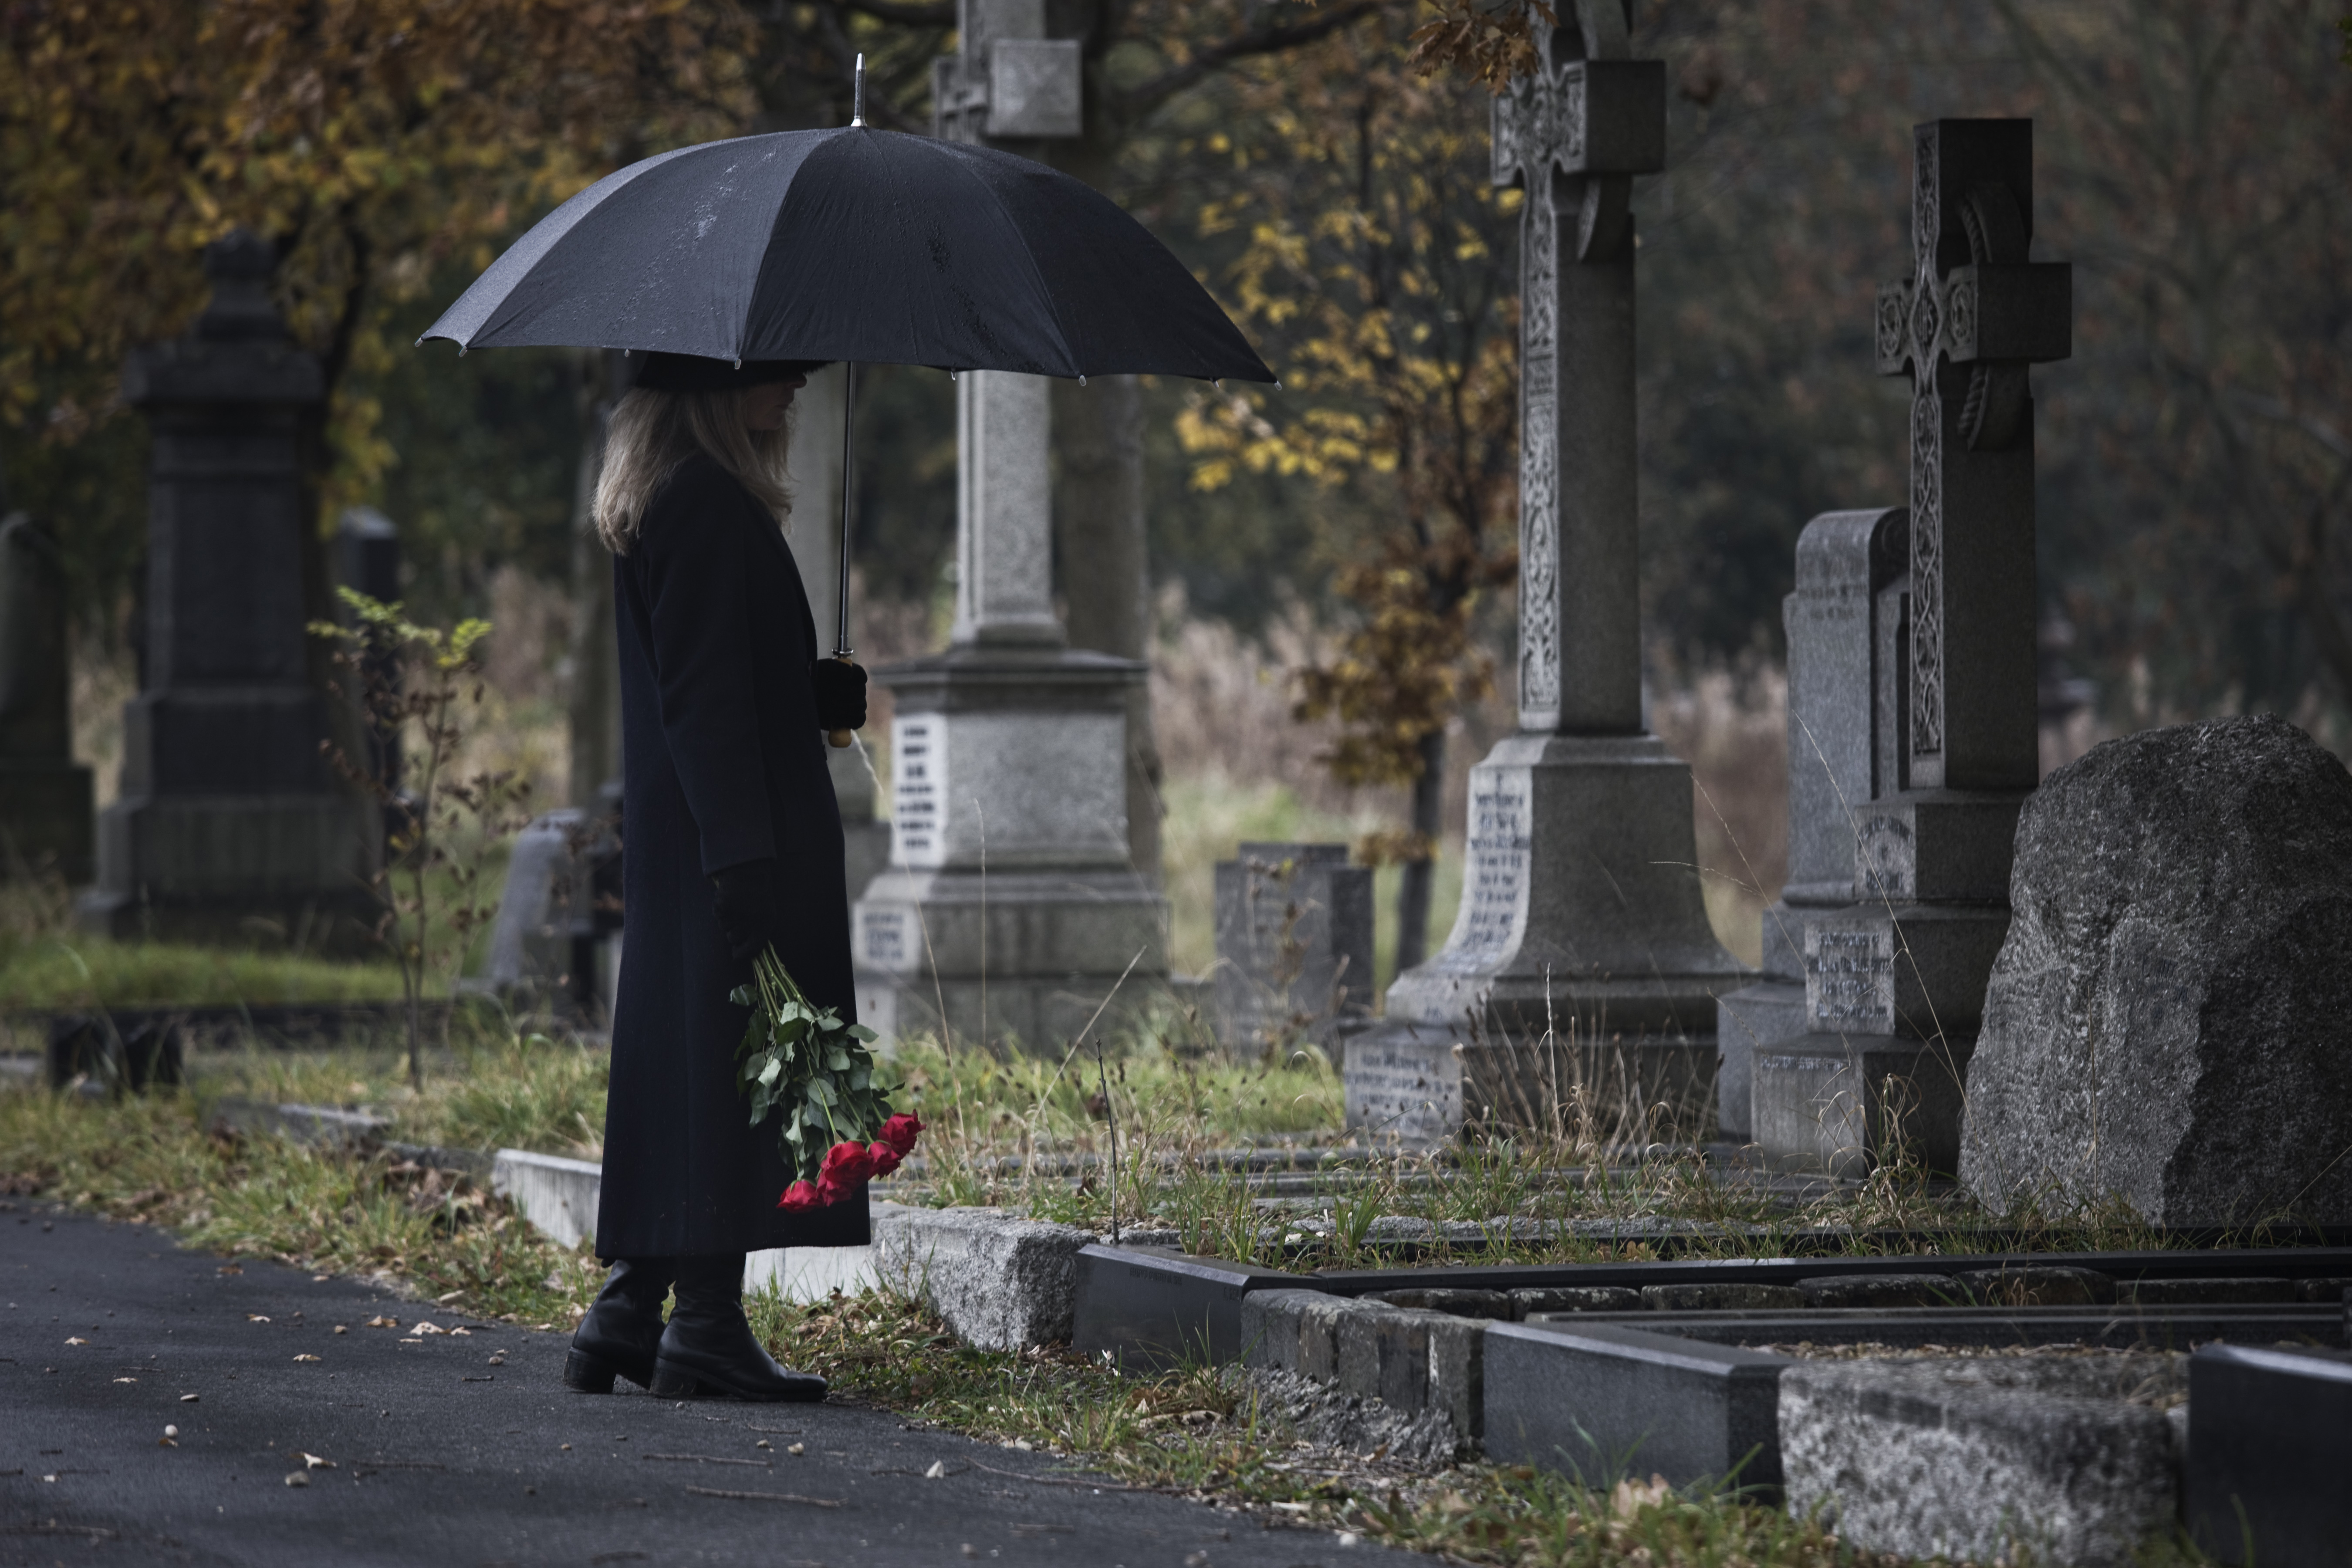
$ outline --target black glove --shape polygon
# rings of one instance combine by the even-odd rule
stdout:
[[[867,675],[862,667],[838,658],[820,659],[813,668],[813,682],[820,729],[827,731],[854,731],[864,727],[867,715],[866,695]]]
[[[746,965],[772,942],[773,933],[779,929],[782,902],[779,862],[772,857],[728,867],[711,876],[719,922],[734,962]]]

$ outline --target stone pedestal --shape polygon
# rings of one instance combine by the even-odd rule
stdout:
[[[875,678],[893,692],[891,861],[856,902],[853,917],[861,1018],[886,1037],[943,1026],[959,1041],[1007,1040],[1047,1050],[1073,1037],[1118,986],[1105,1025],[1165,984],[1165,901],[1128,859],[1125,714],[1129,689],[1147,676],[1142,663],[1065,648],[1052,606],[1047,388],[1040,378],[983,371],[959,378],[960,466],[957,620],[949,652],[877,669]]]
[[[242,233],[206,247],[214,299],[190,338],[134,351],[122,377],[125,400],[146,414],[152,433],[144,688],[126,708],[121,795],[100,823],[98,887],[79,903],[85,922],[111,935],[243,942],[269,928],[310,946],[362,946],[377,909],[367,885],[381,849],[374,804],[338,786],[319,751],[329,731],[323,702],[310,682],[303,563],[310,514],[299,460],[309,419],[323,393],[317,361],[291,346],[267,290],[275,262],[265,242]]]
[[[1855,816],[1853,907],[1805,918],[1803,949],[1809,1032],[1754,1055],[1753,1136],[1774,1165],[1853,1176],[1900,1157],[1945,1172],[1958,1169],[1968,1066],[1982,1019],[1987,983],[2009,928],[2011,872],[2019,813],[2038,773],[2032,363],[2067,357],[2071,343],[2069,269],[2031,261],[2032,127],[2028,121],[1938,121],[1915,128],[1914,277],[1879,289],[1875,342],[1880,372],[1912,375],[1914,389],[1906,576],[1877,599],[1874,799]]]
[[[68,661],[63,574],[56,542],[22,512],[0,517],[0,881],[28,873],[53,873],[73,886],[89,881],[93,864],[93,783],[91,770],[72,761]]]
[[[1664,166],[1664,71],[1658,61],[1628,59],[1622,11],[1597,5],[1556,27],[1538,20],[1538,68],[1495,103],[1494,182],[1525,185],[1522,233],[1519,727],[1471,772],[1466,877],[1460,912],[1445,950],[1391,985],[1383,1025],[1351,1042],[1346,1074],[1349,1125],[1403,1135],[1400,1097],[1422,1096],[1423,1142],[1462,1120],[1544,1125],[1563,1115],[1563,1097],[1603,1112],[1613,1128],[1663,1102],[1682,1131],[1705,1132],[1716,1060],[1715,999],[1748,976],[1713,936],[1698,883],[1690,771],[1646,731],[1641,696],[1634,385],[1634,257],[1631,177]]]
[[[1796,550],[1796,588],[1783,602],[1788,662],[1789,879],[1762,921],[1762,979],[1719,1000],[1717,1023],[1720,1057],[1717,1088],[1718,1133],[1728,1141],[1752,1137],[1751,1094],[1754,1054],[1810,1031],[1805,1005],[1803,935],[1806,916],[1843,908],[1853,901],[1855,814],[1873,799],[1878,763],[1878,693],[1893,685],[1876,673],[1891,654],[1900,596],[1887,597],[1907,564],[1903,508],[1821,514],[1807,524]]]
[[[1297,1041],[1310,1041],[1337,1058],[1343,1040],[1370,1021],[1373,984],[1374,925],[1371,869],[1349,866],[1346,845],[1243,842],[1234,859],[1214,867],[1214,913],[1217,963],[1213,978],[1217,1027],[1226,1048],[1251,1055],[1284,1050]]]

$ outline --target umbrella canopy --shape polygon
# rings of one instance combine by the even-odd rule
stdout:
[[[855,126],[753,136],[676,150],[621,169],[571,198],[499,258],[419,340],[449,339],[465,348],[542,345],[661,351],[727,360],[855,361],[1076,376],[1134,373],[1272,382],[1276,378],[1196,279],[1134,218],[1084,183],[1042,164],[992,149]]]

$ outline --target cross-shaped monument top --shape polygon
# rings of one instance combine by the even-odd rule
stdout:
[[[1633,226],[1630,207],[1632,177],[1664,167],[1664,78],[1662,61],[1627,59],[1627,11],[1619,0],[1577,0],[1571,19],[1557,26],[1534,19],[1538,67],[1494,102],[1492,177],[1496,185],[1523,184],[1521,249],[1520,729],[1570,733],[1629,734],[1641,732],[1633,373]]]
[[[2032,422],[2028,366],[2071,356],[2071,267],[2031,262],[2032,126],[2030,120],[1944,120],[1916,126],[1912,278],[1877,286],[1875,335],[1879,374],[1912,375],[1910,668],[1906,789],[2030,790],[2037,780]]]

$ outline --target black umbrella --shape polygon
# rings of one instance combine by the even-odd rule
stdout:
[[[1134,218],[1086,184],[1039,163],[991,149],[865,127],[861,56],[850,127],[775,133],[691,146],[641,161],[596,182],[549,215],[487,269],[423,336],[470,347],[567,346],[665,352],[723,360],[846,361],[852,403],[859,362],[1076,376],[1129,373],[1274,382],[1274,375],[1191,272]],[[849,472],[845,451],[837,657],[848,657]]]

